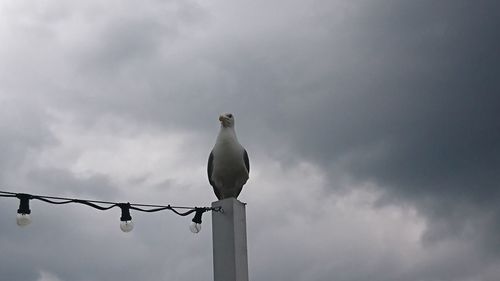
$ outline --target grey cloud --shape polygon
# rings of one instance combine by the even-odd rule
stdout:
[[[109,115],[125,120],[135,127],[155,126],[167,130],[196,130],[211,146],[217,127],[217,113],[230,110],[236,114],[239,138],[254,156],[268,155],[290,166],[302,161],[310,161],[319,165],[330,175],[331,187],[324,190],[326,196],[336,189],[339,175],[349,177],[354,183],[373,182],[383,195],[375,208],[395,204],[416,206],[420,214],[427,218],[427,229],[423,237],[423,249],[464,247],[462,255],[473,254],[474,258],[449,261],[455,252],[446,252],[435,259],[425,259],[413,267],[393,270],[395,256],[383,256],[380,262],[357,273],[348,264],[336,268],[339,280],[452,280],[472,278],[494,281],[488,268],[498,263],[499,247],[500,209],[498,205],[500,122],[497,111],[500,104],[498,74],[500,41],[496,35],[499,8],[496,2],[446,1],[442,2],[358,1],[347,4],[324,1],[309,3],[277,1],[264,11],[232,7],[239,21],[232,23],[243,31],[237,32],[230,28],[217,31],[218,13],[190,2],[172,14],[173,21],[165,22],[162,13],[136,17],[132,11],[124,11],[124,18],[112,12],[93,15],[97,19],[107,19],[95,25],[95,36],[85,37],[87,44],[76,50],[68,50],[62,45],[50,43],[67,61],[66,67],[47,70],[55,78],[49,85],[33,71],[28,73],[33,85],[16,83],[23,72],[13,67],[14,74],[5,72],[0,78],[14,92],[26,93],[32,88],[39,87],[48,106],[71,113],[81,122],[92,124]],[[23,121],[14,121],[22,131],[2,130],[1,167],[14,169],[33,148],[40,149],[54,140],[41,122],[49,117],[42,114],[34,120],[23,117],[31,115],[21,111]],[[105,196],[97,187],[113,188],[104,175],[80,180],[64,170],[34,170],[29,176],[30,184],[39,183],[48,186],[73,185],[99,196]],[[289,250],[286,261],[277,264],[290,270],[289,280],[303,261]],[[329,281],[336,271],[318,268],[303,278]],[[267,269],[255,273],[256,279],[284,279],[278,269]],[[69,279],[73,275],[52,264],[52,270]],[[35,279],[37,272],[32,271],[23,280]],[[194,249],[189,249],[190,258],[198,252]],[[58,14],[57,20],[71,20]],[[5,59],[8,65],[16,65],[11,60]],[[3,176],[2,182],[14,183]],[[295,236],[289,244],[301,240]],[[22,65],[31,65],[25,58]],[[29,49],[22,53],[29,57]]]
[[[28,172],[27,178],[33,186],[47,194],[61,194],[61,196],[66,196],[73,194],[77,194],[80,196],[87,196],[99,198],[109,198],[109,200],[117,197],[118,188],[112,184],[108,178],[104,175],[95,174],[88,176],[77,177],[71,172],[67,170],[51,168],[40,168],[38,169],[34,169]],[[61,192],[66,194],[67,195],[62,195]],[[65,193],[70,190],[70,193]]]
[[[166,127],[211,128],[213,116],[229,107],[242,120],[242,135],[248,143],[263,143],[284,160],[291,160],[287,153],[290,149],[298,157],[304,157],[322,164],[327,169],[340,169],[361,181],[375,181],[386,193],[385,202],[402,200],[416,203],[430,217],[452,219],[444,210],[470,204],[480,213],[481,206],[494,209],[498,176],[498,100],[496,96],[499,86],[494,77],[497,73],[499,41],[494,37],[496,3],[489,2],[473,5],[466,2],[442,3],[423,2],[408,3],[390,1],[378,3],[360,2],[341,8],[348,14],[339,18],[338,5],[321,2],[285,26],[276,27],[269,17],[269,30],[279,32],[279,36],[269,36],[265,30],[260,33],[224,38],[219,41],[208,41],[188,51],[130,72],[123,77],[101,85],[88,86],[87,91],[106,96],[87,99],[88,103],[68,104],[76,109],[101,114],[114,114],[137,121],[151,123]],[[143,48],[132,40],[113,40],[110,36],[109,41],[122,50]],[[141,38],[140,29],[127,29],[126,38]],[[145,33],[148,38],[154,37],[154,28],[152,33]],[[283,138],[288,140],[283,153]],[[262,141],[261,135],[270,136]]]
[[[10,174],[10,171],[20,166],[32,156],[47,146],[55,144],[56,140],[52,135],[43,120],[49,118],[46,113],[42,111],[34,104],[20,100],[7,100],[2,101],[0,108],[0,156],[0,164],[1,172],[0,183],[5,184],[10,183],[9,180],[14,180],[15,176]]]
[[[474,5],[465,2],[450,4],[384,2],[367,4],[346,19],[343,31],[321,19],[324,25],[300,27],[308,31],[304,41],[297,40],[291,30],[287,30],[274,40],[268,38],[253,48],[248,57],[243,47],[234,55],[234,59],[246,57],[245,68],[238,68],[238,62],[227,62],[234,76],[243,77],[250,83],[239,92],[257,100],[251,102],[257,106],[265,94],[268,104],[258,107],[265,110],[256,119],[271,126],[271,132],[289,140],[294,154],[322,164],[326,169],[347,171],[355,180],[376,182],[386,193],[383,202],[411,202],[419,206],[422,213],[451,227],[443,237],[448,237],[464,227],[460,221],[463,216],[480,220],[496,209],[498,193],[498,144],[500,140],[497,109],[500,102],[496,94],[500,85],[495,77],[498,73],[498,51],[500,42],[495,35],[497,4],[490,2]],[[481,240],[483,233],[495,233],[488,225],[476,232],[475,238]],[[334,16],[335,9],[324,8],[322,17]],[[277,43],[278,48],[269,48],[269,41]],[[276,55],[270,58],[265,58],[266,51]],[[244,112],[249,115],[252,107]]]

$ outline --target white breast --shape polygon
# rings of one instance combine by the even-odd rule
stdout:
[[[233,192],[234,189],[241,189],[248,179],[248,173],[244,161],[244,149],[235,138],[228,136],[223,136],[218,139],[213,149],[213,166],[212,179],[220,188],[222,193],[229,192]]]

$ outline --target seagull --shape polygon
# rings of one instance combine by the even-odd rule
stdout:
[[[244,148],[238,141],[234,127],[235,123],[234,115],[230,113],[224,113],[219,116],[219,120],[221,124],[220,130],[213,148],[209,156],[207,169],[209,182],[212,186],[215,194],[219,200],[232,197],[237,198],[241,191],[243,186],[248,180],[250,171],[249,160],[247,152]]]

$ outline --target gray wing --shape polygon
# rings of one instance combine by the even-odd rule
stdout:
[[[250,170],[250,166],[248,154],[246,150],[244,148],[244,160],[246,168],[249,174]]]
[[[212,179],[213,165],[213,160],[214,156],[212,151],[209,156],[207,168],[208,179],[210,184],[213,188],[214,192],[216,196],[219,200],[221,199],[221,195],[218,189]]]
[[[248,154],[246,150],[244,148],[244,155],[243,153],[245,166],[246,167],[248,174],[250,171],[250,166]],[[235,196],[236,194],[235,198],[237,198],[242,190],[242,186],[241,188],[238,189],[240,190],[237,190]]]

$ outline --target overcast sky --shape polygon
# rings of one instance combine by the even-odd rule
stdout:
[[[216,200],[206,176],[206,162],[219,128],[218,115],[223,112],[234,113],[239,141],[248,149],[252,168],[250,178],[238,199],[247,203],[247,218],[250,279],[256,281],[499,281],[500,271],[500,6],[497,1],[397,1],[275,0],[229,1],[209,0],[123,1],[1,0],[0,11],[0,190],[59,196],[140,203],[207,206]],[[0,197],[0,279],[14,281],[173,280],[177,281],[212,280],[211,217],[205,213],[202,231],[195,236],[188,231],[190,220],[167,212],[151,214],[132,212],[135,228],[130,234],[119,230],[119,209],[102,212],[80,205],[55,206],[32,201],[32,224],[24,228],[16,227],[17,200]]]

